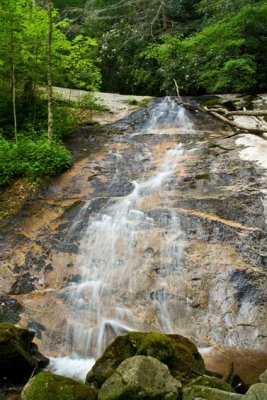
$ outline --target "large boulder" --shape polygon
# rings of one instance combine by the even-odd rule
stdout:
[[[187,339],[178,335],[166,335],[156,332],[147,333],[131,332],[125,335],[117,337],[107,348],[103,354],[96,362],[91,371],[87,374],[86,381],[99,389],[103,384],[114,372],[121,362],[131,357],[138,355],[142,355],[154,357],[168,366],[172,376],[183,383],[187,383],[201,374],[205,374],[205,369],[203,360],[195,345]]]
[[[34,371],[44,367],[49,363],[48,359],[39,353],[36,344],[32,343],[34,336],[34,332],[24,329],[19,328],[9,323],[0,323],[0,384],[4,385],[9,384],[21,384],[26,383]]]
[[[251,386],[245,396],[245,400],[266,400],[267,398],[267,384],[263,383],[258,383]]]
[[[24,388],[21,395],[21,400],[91,400],[97,400],[97,394],[96,390],[84,384],[63,376],[57,375],[47,372],[41,372],[31,379]]]
[[[195,379],[188,384],[188,386],[203,386],[207,387],[221,390],[227,392],[235,393],[235,391],[229,384],[222,380],[216,377],[209,376],[205,375],[206,376],[202,376]]]
[[[240,394],[228,392],[221,390],[213,388],[206,387],[204,386],[200,386],[194,385],[196,386],[188,386],[183,389],[183,400],[238,400],[245,400],[245,396]]]
[[[148,356],[134,356],[123,361],[113,374],[105,382],[99,392],[98,396],[98,400],[137,400],[141,399],[148,400],[177,400],[181,385],[170,373],[168,367],[155,358]]]

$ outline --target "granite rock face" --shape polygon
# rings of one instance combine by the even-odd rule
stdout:
[[[53,180],[28,199],[18,213],[7,221],[0,221],[1,233],[0,247],[1,259],[0,277],[5,297],[11,294],[23,305],[23,325],[28,327],[37,322],[42,328],[42,351],[47,351],[52,344],[54,353],[60,352],[72,306],[69,295],[70,281],[81,274],[80,266],[90,253],[80,255],[87,245],[84,235],[89,219],[112,218],[113,205],[128,198],[134,191],[132,183],[149,183],[160,169],[168,151],[176,149],[178,143],[183,146],[183,154],[174,172],[162,188],[148,194],[144,192],[126,216],[127,226],[135,226],[137,211],[141,222],[132,236],[123,230],[113,248],[117,252],[115,256],[105,258],[102,245],[98,253],[94,250],[93,266],[100,270],[105,264],[109,270],[106,276],[112,275],[112,287],[105,286],[102,299],[103,315],[111,316],[108,321],[100,321],[97,327],[99,311],[87,298],[79,311],[86,330],[90,318],[92,331],[91,355],[97,358],[118,333],[118,326],[113,327],[112,322],[119,322],[119,334],[123,334],[121,327],[145,331],[162,330],[164,323],[168,330],[192,338],[202,347],[234,347],[239,351],[245,348],[263,350],[267,348],[267,320],[263,311],[267,305],[266,270],[267,263],[266,200],[264,193],[267,187],[263,169],[253,162],[242,160],[239,152],[244,148],[236,145],[236,137],[229,138],[229,128],[205,114],[180,110],[185,119],[191,124],[187,130],[179,120],[175,126],[169,126],[165,119],[149,132],[140,133],[155,105],[149,108],[115,125],[92,129],[84,128],[71,137],[71,147],[80,149],[78,160],[71,170]],[[98,347],[99,325],[103,326],[103,344]],[[79,313],[73,309],[73,321]],[[133,236],[132,248],[128,238]],[[165,310],[165,320],[160,314]],[[82,355],[83,348],[76,348]],[[119,134],[111,133],[116,128]],[[111,243],[109,237],[104,244]]]

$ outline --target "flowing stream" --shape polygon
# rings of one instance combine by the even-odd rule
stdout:
[[[89,219],[81,240],[77,257],[75,262],[81,272],[81,281],[67,288],[67,302],[69,307],[68,328],[64,351],[71,358],[53,359],[52,370],[66,374],[74,370],[76,375],[85,374],[92,362],[89,358],[99,357],[105,348],[115,336],[134,330],[146,331],[159,330],[168,333],[181,332],[183,325],[183,315],[187,300],[183,298],[181,310],[174,309],[173,300],[179,298],[178,288],[182,284],[180,271],[183,266],[183,249],[185,240],[177,213],[171,209],[166,200],[166,193],[171,190],[172,180],[177,180],[183,168],[184,148],[181,143],[174,143],[165,152],[159,166],[148,171],[144,170],[137,180],[131,182],[131,193],[116,200],[112,199],[96,214]],[[193,130],[193,124],[187,116],[186,111],[173,100],[167,98],[155,107],[144,127],[133,135],[161,134],[172,129],[179,129],[181,134]],[[111,183],[129,166],[119,153],[110,153],[116,160],[116,168]],[[90,200],[82,208],[65,241],[72,241],[76,225],[91,205]],[[160,209],[152,213],[155,202],[160,204]],[[144,155],[150,160],[149,148]]]

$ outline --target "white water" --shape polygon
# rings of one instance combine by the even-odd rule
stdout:
[[[148,177],[146,173],[133,183],[133,189],[130,194],[117,201],[113,200],[97,214],[89,219],[87,228],[80,243],[79,253],[76,260],[76,264],[81,272],[82,278],[81,283],[72,285],[67,288],[69,309],[68,329],[64,351],[64,356],[60,359],[52,359],[49,369],[59,374],[84,378],[92,363],[92,358],[99,357],[107,345],[114,337],[132,330],[139,330],[143,331],[160,330],[168,333],[181,331],[183,323],[183,310],[186,306],[186,300],[177,310],[178,289],[182,283],[180,271],[182,267],[184,237],[180,227],[180,222],[175,210],[171,210],[166,200],[172,180],[177,178],[183,166],[184,149],[182,144],[173,144],[172,148],[168,149],[159,167]],[[151,130],[161,132],[162,127],[178,127],[186,131],[193,127],[184,110],[168,97],[156,106],[141,133],[145,134]],[[84,216],[90,202],[82,208],[66,240],[70,240],[78,222]],[[114,153],[109,155],[116,157],[116,171],[114,176],[120,175],[118,169],[127,167],[120,154]]]

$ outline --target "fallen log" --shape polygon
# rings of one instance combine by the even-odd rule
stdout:
[[[227,109],[223,108],[209,108],[209,110],[215,112],[219,113],[223,113],[226,116],[236,116],[234,115],[241,116],[256,116],[254,117],[261,116],[267,116],[267,109],[266,111],[262,110],[244,110],[228,111]],[[207,108],[206,106],[205,108]]]
[[[252,133],[256,135],[262,135],[267,132],[267,127],[265,128],[257,127],[259,128],[251,128],[240,124],[225,117],[229,116],[240,115],[256,117],[259,116],[267,116],[267,111],[259,110],[228,111],[227,109],[221,108],[209,108],[205,106],[204,107],[192,105],[192,104],[184,102],[179,92],[179,87],[176,80],[173,79],[176,89],[177,97],[180,104],[191,111],[199,110],[202,111],[207,112],[236,129],[244,131],[244,133],[249,132],[247,133]],[[226,137],[230,137],[238,134],[241,132],[235,132],[234,134]],[[224,115],[218,114],[223,113]],[[260,121],[257,122],[260,124]]]
[[[226,109],[226,116],[231,115],[249,116],[267,116],[267,109],[266,111],[262,110],[247,110],[231,111],[227,111]]]
[[[204,110],[217,118],[228,124],[233,127],[237,129],[258,135],[263,135],[261,134],[267,133],[267,127],[266,129],[256,128],[252,128],[245,126],[242,125],[234,121],[230,120],[224,116],[223,116],[217,112],[213,111],[215,109],[209,109],[208,107],[204,107]],[[235,134],[239,134],[241,132],[239,132]]]

